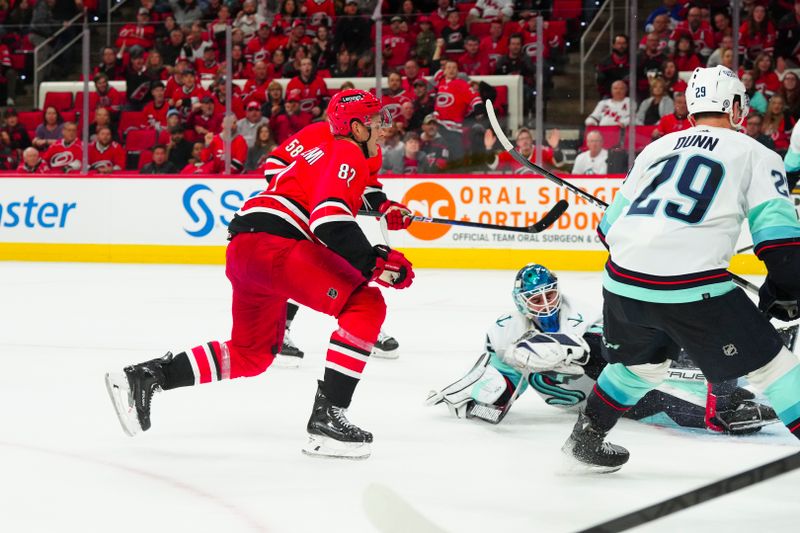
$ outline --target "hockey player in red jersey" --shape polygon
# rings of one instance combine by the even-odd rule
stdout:
[[[268,189],[249,199],[235,216],[229,227],[230,239],[226,256],[226,273],[233,287],[233,328],[229,342],[210,342],[180,353],[126,367],[122,374],[106,374],[107,387],[124,430],[131,435],[150,428],[150,402],[155,391],[261,374],[272,364],[282,341],[286,304],[288,298],[337,318],[338,327],[330,337],[324,379],[320,381],[308,425],[309,442],[303,452],[313,455],[361,459],[369,456],[372,434],[351,423],[345,415],[387,311],[380,290],[369,282],[400,289],[410,286],[414,277],[410,262],[400,253],[385,246],[371,246],[355,221],[370,176],[368,158],[377,154],[377,144],[382,134],[380,101],[366,91],[348,90],[334,95],[328,107],[328,120],[335,137],[331,142],[307,148],[285,171],[274,177]]]

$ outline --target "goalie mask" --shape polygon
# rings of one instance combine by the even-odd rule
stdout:
[[[556,275],[540,264],[529,264],[522,268],[516,275],[512,295],[515,303],[519,311],[534,322],[545,332],[554,332],[560,330],[559,315],[561,300],[561,296]]]

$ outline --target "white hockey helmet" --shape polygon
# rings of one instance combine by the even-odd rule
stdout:
[[[734,128],[740,128],[749,112],[749,100],[744,85],[733,71],[721,65],[711,68],[703,68],[699,67],[694,70],[688,84],[686,98],[689,116],[705,112],[725,113],[729,115],[731,124]],[[737,97],[740,103],[740,110],[741,116],[736,123],[733,119],[733,104]]]

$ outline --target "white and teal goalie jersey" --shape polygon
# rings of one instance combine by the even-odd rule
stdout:
[[[603,287],[612,293],[644,301],[664,303],[683,303],[721,295],[735,288],[727,271],[744,219],[748,220],[756,255],[770,248],[800,243],[800,227],[787,184],[783,162],[778,155],[748,136],[733,130],[706,126],[697,126],[686,130],[666,135],[647,146],[637,158],[623,185],[601,221],[597,231],[611,253],[604,272]]]

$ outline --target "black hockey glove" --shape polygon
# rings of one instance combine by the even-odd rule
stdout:
[[[759,299],[758,308],[769,317],[777,319],[786,322],[792,321],[800,317],[800,300],[781,294],[780,290],[772,283],[768,277],[759,290]]]

